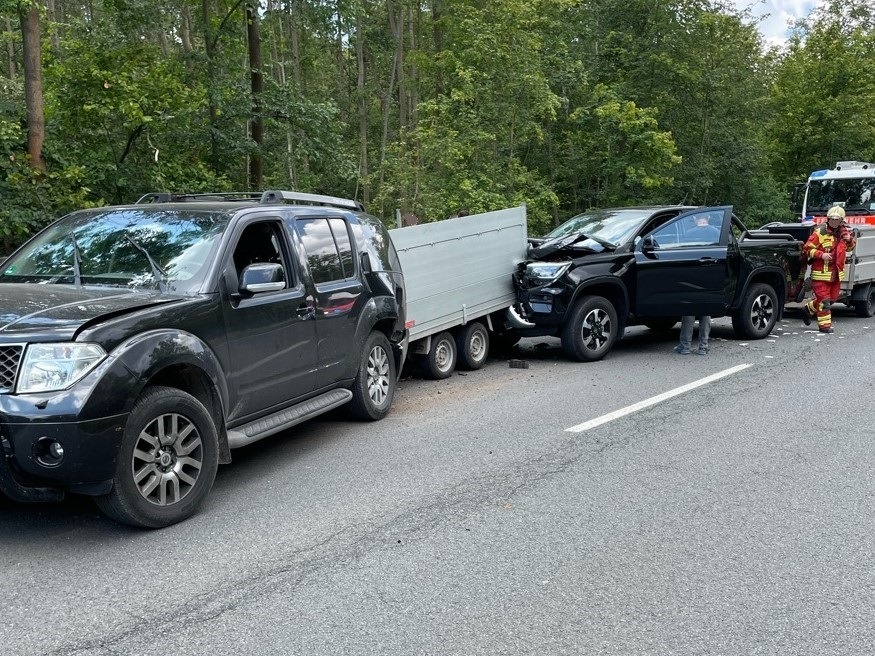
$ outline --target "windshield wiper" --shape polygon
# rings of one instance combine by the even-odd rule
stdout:
[[[166,291],[166,284],[165,282],[166,274],[163,270],[151,256],[148,251],[127,233],[123,235],[135,248],[145,256],[149,263],[151,268],[151,272],[153,277],[157,283],[160,291]]]
[[[607,241],[595,236],[582,233],[581,232],[580,239],[590,239],[596,242],[605,248],[615,250],[617,246],[611,242]]]
[[[81,279],[81,252],[74,231],[71,230],[69,234],[73,245],[73,267],[74,287],[81,287],[82,284]]]

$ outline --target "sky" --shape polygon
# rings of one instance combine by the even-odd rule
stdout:
[[[759,25],[759,29],[768,43],[778,45],[784,43],[788,35],[789,24],[795,19],[806,17],[817,4],[817,0],[733,0],[739,9],[751,8],[751,13],[757,17],[768,15]]]

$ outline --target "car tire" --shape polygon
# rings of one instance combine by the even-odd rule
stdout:
[[[476,370],[482,367],[488,358],[490,342],[489,332],[485,325],[477,320],[462,327],[456,334],[456,342],[459,368],[470,370]]]
[[[865,298],[854,302],[854,308],[856,316],[864,318],[872,317],[875,313],[875,285],[871,285]]]
[[[394,396],[397,378],[395,362],[389,340],[383,333],[375,331],[370,334],[363,349],[360,364],[352,387],[353,397],[349,406],[350,412],[354,418],[369,421],[381,420],[389,412]]]
[[[587,296],[580,299],[574,306],[564,325],[561,336],[561,344],[568,357],[583,362],[597,361],[604,357],[612,348],[618,337],[619,325],[616,310],[610,301],[600,296]]]
[[[118,456],[112,489],[108,494],[95,498],[98,507],[111,518],[119,522],[141,528],[160,528],[180,522],[194,515],[207,496],[213,484],[218,466],[218,446],[217,431],[210,413],[199,400],[184,391],[168,387],[154,386],[147,388],[136,401],[126,423]]]
[[[446,379],[453,373],[457,360],[456,342],[452,335],[445,331],[431,337],[431,350],[422,358],[422,365],[424,376],[434,380]]]
[[[750,287],[745,296],[741,306],[732,316],[732,323],[734,331],[737,337],[751,339],[763,339],[771,333],[777,321],[779,314],[778,297],[774,287],[764,283],[755,283]]]

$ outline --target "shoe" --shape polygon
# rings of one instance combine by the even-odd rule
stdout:
[[[699,355],[703,356],[708,354],[709,350],[708,348],[703,347],[699,347],[696,353]]]
[[[805,326],[811,325],[812,321],[812,315],[807,306],[803,306],[802,311],[802,320]]]
[[[820,327],[819,332],[825,334],[832,334],[836,331],[831,327],[827,327],[829,328],[821,328]]]
[[[674,346],[674,351],[679,354],[683,355],[687,355],[691,353],[690,349],[679,345],[675,347]]]

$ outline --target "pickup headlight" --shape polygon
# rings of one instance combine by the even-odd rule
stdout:
[[[62,343],[30,344],[27,349],[18,375],[17,392],[24,393],[50,391],[64,389],[72,385],[83,377],[97,365],[106,355],[104,349],[96,344],[70,342]]]
[[[567,271],[571,264],[570,262],[562,263],[531,262],[526,266],[526,277],[541,284],[547,284],[557,279]]]

